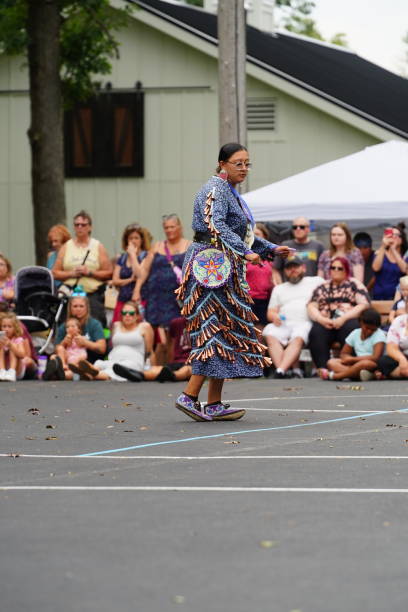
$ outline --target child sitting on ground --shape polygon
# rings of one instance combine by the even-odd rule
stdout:
[[[380,329],[381,321],[380,314],[371,307],[361,313],[360,320],[360,327],[352,331],[347,337],[344,345],[341,351],[339,358],[331,359],[327,362],[327,368],[320,368],[318,371],[320,378],[327,380],[342,380],[346,378],[357,380],[367,381],[374,378],[374,373],[377,368],[377,363],[384,350],[386,339],[385,333]]]
[[[29,349],[28,342],[24,337],[22,328],[15,314],[13,313],[1,313],[0,318],[0,381],[14,382],[23,378],[25,373],[24,358],[28,357],[30,353]]]
[[[404,276],[400,278],[399,290],[397,290],[394,303],[392,307],[389,316],[389,320],[391,324],[396,317],[406,313],[406,299],[408,299],[408,276]]]
[[[85,348],[78,345],[75,338],[82,335],[80,321],[74,317],[70,317],[66,322],[65,326],[66,328],[66,336],[58,347],[57,353],[61,360],[66,380],[73,380],[73,373],[69,367],[71,365],[77,366],[79,362],[88,358],[87,352]]]

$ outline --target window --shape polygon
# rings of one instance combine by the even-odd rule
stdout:
[[[248,98],[247,103],[247,126],[248,130],[270,130],[272,131],[276,129],[276,100],[273,98]]]
[[[79,105],[65,113],[65,173],[67,177],[119,177],[131,176],[142,177],[144,173],[144,144],[143,129],[144,93],[140,90],[128,93],[116,93],[112,90],[102,93],[85,103]]]

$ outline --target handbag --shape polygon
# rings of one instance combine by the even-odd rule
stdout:
[[[119,293],[117,289],[113,286],[107,285],[104,295],[104,304],[105,308],[109,309],[114,310],[116,306]]]
[[[211,247],[199,251],[194,257],[192,261],[192,273],[197,282],[203,287],[214,288],[222,287],[227,283],[231,273],[231,262],[225,253],[219,249]]]

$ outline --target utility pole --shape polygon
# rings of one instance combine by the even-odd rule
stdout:
[[[245,146],[247,138],[246,117],[246,27],[244,0],[218,0],[218,30],[219,52],[219,132],[220,146],[228,142],[239,142]]]

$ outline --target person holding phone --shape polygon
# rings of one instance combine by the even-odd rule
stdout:
[[[380,248],[376,252],[373,260],[372,267],[375,274],[375,280],[373,290],[373,300],[392,300],[401,277],[407,273],[408,269],[407,261],[403,258],[403,254],[407,251],[407,239],[404,231],[405,225],[402,223],[396,226],[385,228]]]

